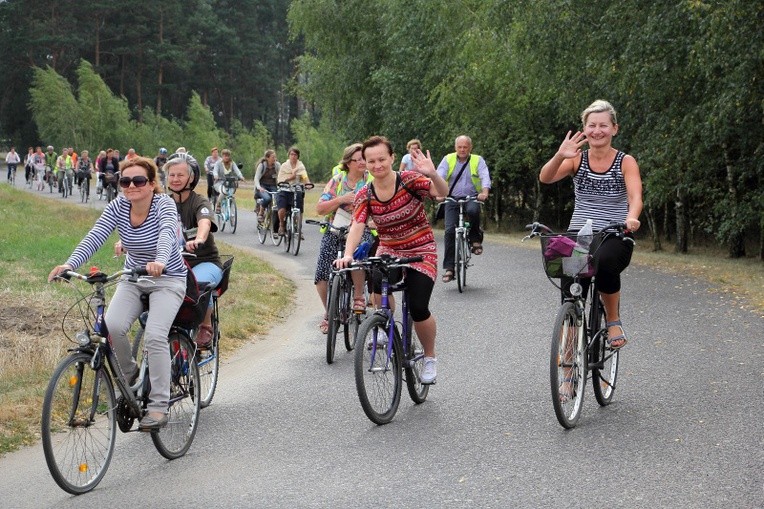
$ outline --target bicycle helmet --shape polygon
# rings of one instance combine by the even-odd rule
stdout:
[[[192,180],[190,182],[187,189],[194,190],[198,183],[200,178],[200,168],[198,163],[192,155],[186,152],[176,152],[168,157],[167,161],[163,166],[163,170],[167,172],[169,166],[181,160],[187,163],[193,174]]]
[[[165,155],[165,157],[168,153],[167,149],[163,147],[159,149],[159,154],[161,155]]]

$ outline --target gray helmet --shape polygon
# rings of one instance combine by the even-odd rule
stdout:
[[[163,166],[163,170],[167,172],[168,167],[181,160],[187,163],[192,172],[192,179],[188,186],[189,190],[194,190],[198,183],[200,178],[200,168],[198,163],[192,155],[186,152],[176,152],[168,157],[167,161]]]

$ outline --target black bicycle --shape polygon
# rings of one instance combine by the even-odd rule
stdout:
[[[561,290],[561,304],[556,317],[551,340],[550,365],[550,381],[552,401],[556,417],[562,426],[569,429],[575,427],[581,414],[586,382],[590,373],[596,401],[602,406],[610,405],[615,391],[621,350],[610,347],[604,309],[596,283],[595,271],[592,264],[593,254],[607,237],[614,236],[633,243],[633,239],[625,234],[628,230],[624,222],[614,222],[596,234],[591,249],[581,247],[577,242],[577,233],[555,233],[543,224],[535,223],[525,226],[532,232],[524,239],[540,237],[545,273],[554,286]],[[571,284],[565,292],[565,284],[558,285],[554,280],[563,278]],[[588,284],[588,291],[583,290]]]
[[[117,426],[122,432],[139,431],[132,426],[145,415],[150,391],[147,356],[144,351],[139,363],[139,372],[136,381],[129,381],[118,364],[104,321],[106,306],[106,287],[125,275],[134,282],[147,274],[145,270],[124,269],[110,275],[94,270],[87,276],[68,270],[59,277],[82,280],[94,287],[92,293],[84,295],[68,310],[64,319],[71,314],[81,320],[85,327],[72,337],[66,336],[75,344],[54,371],[46,391],[43,404],[41,434],[46,463],[55,482],[70,494],[83,494],[95,488],[105,475],[113,455]],[[159,453],[167,459],[182,457],[190,447],[197,429],[200,404],[200,382],[198,366],[194,361],[196,349],[184,327],[173,324],[169,334],[171,377],[168,424],[160,430],[151,430],[151,438]],[[115,382],[120,396],[115,397]]]

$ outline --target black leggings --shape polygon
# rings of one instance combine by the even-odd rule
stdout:
[[[429,308],[429,303],[434,286],[434,281],[428,276],[422,273],[412,269],[408,269],[406,273],[406,285],[407,305],[408,311],[414,322],[420,322],[428,319],[431,315]],[[381,293],[382,273],[376,269],[373,274],[373,287],[375,293]],[[401,268],[390,269],[389,276],[389,280],[391,284],[398,282],[402,278]]]
[[[597,235],[589,251],[594,253],[594,264],[596,271],[596,287],[602,294],[615,294],[621,290],[621,279],[620,275],[630,263],[634,247],[633,243],[611,234],[603,241],[598,240]],[[567,295],[568,289],[573,280],[566,277],[562,279],[562,287]],[[587,278],[580,281],[586,294],[591,279]]]

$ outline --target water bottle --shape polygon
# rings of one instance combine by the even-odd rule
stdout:
[[[583,248],[588,251],[591,244],[593,237],[592,219],[587,219],[584,226],[580,229],[577,235],[577,244]]]

